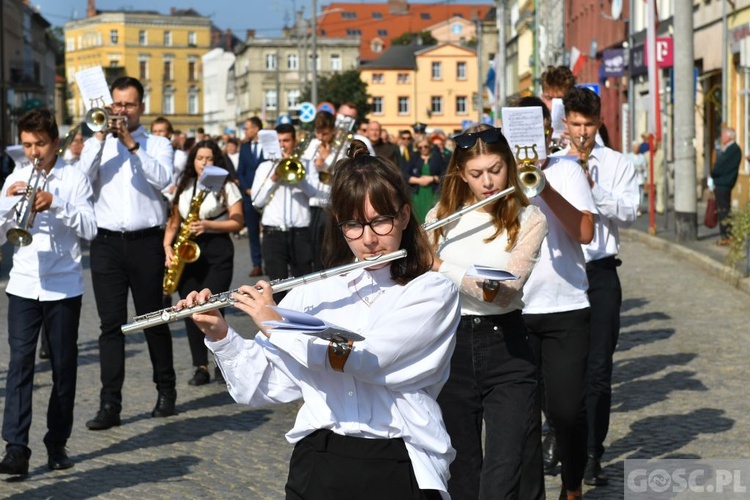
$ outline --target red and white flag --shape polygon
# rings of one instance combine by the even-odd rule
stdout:
[[[660,96],[659,95],[659,76],[657,64],[656,37],[656,32],[658,25],[658,20],[655,0],[645,0],[647,5],[647,39],[646,41],[647,45],[645,49],[647,60],[649,95],[648,132],[654,135],[655,140],[661,140]]]
[[[574,76],[577,76],[582,69],[585,64],[586,58],[577,47],[573,46],[571,49],[570,58],[570,68]]]

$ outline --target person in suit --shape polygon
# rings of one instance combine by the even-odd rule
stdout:
[[[723,127],[721,131],[721,151],[712,169],[711,176],[713,183],[713,189],[716,199],[718,218],[720,229],[720,238],[716,244],[723,246],[728,245],[731,241],[729,234],[729,226],[726,220],[730,211],[731,193],[737,180],[739,167],[742,159],[742,151],[735,141],[736,131],[730,127]]]
[[[265,159],[258,138],[258,132],[263,128],[263,124],[259,117],[253,116],[245,121],[245,142],[241,145],[237,169],[237,173],[243,198],[243,210],[245,223],[248,233],[250,252],[253,267],[248,276],[255,277],[262,275],[262,256],[260,238],[260,218],[259,214],[252,205],[252,188],[257,168]]]

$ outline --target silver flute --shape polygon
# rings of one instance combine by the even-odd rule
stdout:
[[[508,195],[515,191],[515,187],[511,186],[503,190],[498,192],[484,199],[463,208],[441,219],[439,219],[431,223],[427,223],[422,226],[425,232],[429,232],[452,222],[458,219],[465,214],[473,211],[486,205],[491,204],[503,197]]]
[[[132,322],[121,326],[122,333],[127,333],[176,321],[187,318],[197,313],[201,313],[233,305],[235,301],[231,296],[236,293],[241,294],[238,288],[212,295],[203,303],[188,307],[179,309],[172,307],[134,317]],[[364,268],[377,264],[389,262],[406,257],[407,252],[404,248],[400,250],[359,261],[312,273],[303,276],[277,280],[270,283],[273,292],[276,293],[288,290],[300,285],[314,282],[331,277],[338,276],[357,269]]]

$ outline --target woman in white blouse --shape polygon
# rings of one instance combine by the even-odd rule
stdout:
[[[294,288],[280,303],[281,307],[305,312],[366,337],[352,344],[335,344],[300,332],[271,330],[264,322],[281,318],[272,308],[272,289],[267,282],[241,287],[235,306],[250,315],[261,331],[248,341],[240,336],[215,312],[194,315],[219,363],[233,398],[238,402],[255,406],[304,400],[293,428],[286,434],[289,442],[295,444],[286,491],[287,499],[418,499],[445,498],[450,463],[454,454],[435,399],[447,377],[459,317],[458,290],[448,279],[431,271],[432,255],[429,242],[414,217],[408,189],[398,169],[383,159],[369,155],[364,144],[354,140],[348,158],[336,164],[323,249],[323,265],[328,268],[406,248],[407,257]],[[211,292],[190,293],[179,306],[205,301]]]
[[[537,382],[533,355],[521,315],[523,288],[538,258],[542,241],[547,232],[546,218],[537,207],[531,205],[519,186],[516,164],[510,148],[500,129],[481,124],[454,138],[456,146],[445,175],[441,199],[428,215],[427,222],[447,216],[466,206],[514,185],[515,191],[496,202],[465,214],[458,220],[435,231],[433,242],[437,255],[432,268],[449,277],[460,289],[461,317],[450,376],[438,399],[457,456],[451,467],[450,494],[453,499],[494,499],[517,498],[523,447],[530,425]],[[476,264],[507,270],[518,276],[517,280],[496,282],[467,276],[467,269]],[[482,441],[482,422],[487,432],[484,447]]]
[[[198,220],[190,224],[191,239],[199,245],[201,252],[199,259],[193,263],[185,265],[178,288],[181,297],[185,297],[190,291],[203,288],[226,291],[230,287],[233,273],[234,247],[229,234],[240,231],[244,224],[241,193],[233,180],[233,175],[229,174],[225,180],[223,189],[217,193],[211,192],[206,195],[200,207]],[[189,153],[186,167],[178,182],[172,209],[164,235],[165,265],[169,267],[174,256],[172,244],[189,212],[192,198],[198,193],[197,182],[207,164],[225,168],[224,156],[216,143],[209,140],[197,143]],[[204,335],[189,318],[185,323],[195,372],[188,384],[193,385],[203,385],[210,381],[207,350],[203,342]]]

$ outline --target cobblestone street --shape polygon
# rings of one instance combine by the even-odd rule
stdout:
[[[32,454],[29,478],[0,483],[0,494],[7,498],[233,498],[282,499],[291,447],[283,437],[294,421],[297,404],[256,409],[235,405],[220,383],[191,388],[187,383],[193,372],[183,324],[173,323],[175,365],[178,375],[178,415],[164,420],[149,417],[156,398],[144,336],[139,332],[128,335],[122,426],[99,432],[88,431],[84,424],[98,410],[99,372],[97,340],[99,323],[90,286],[83,305],[79,343],[80,348],[76,420],[68,447],[76,467],[63,472],[49,472],[42,438],[45,431],[46,404],[52,380],[48,362],[38,360],[31,441]],[[697,266],[633,238],[623,242],[621,276],[624,294],[621,335],[615,365],[612,423],[604,459],[610,486],[584,489],[587,499],[622,498],[623,459],[631,458],[748,458],[750,427],[746,415],[750,406],[745,398],[750,348],[747,337],[750,314],[748,296]],[[0,399],[4,402],[7,361],[7,297],[0,297],[0,333]],[[235,286],[247,280],[247,239],[236,240]],[[248,335],[255,334],[248,319],[228,309],[229,322]],[[557,499],[560,477],[547,476],[548,497]],[[10,262],[9,250],[5,248],[2,270],[5,283]]]

